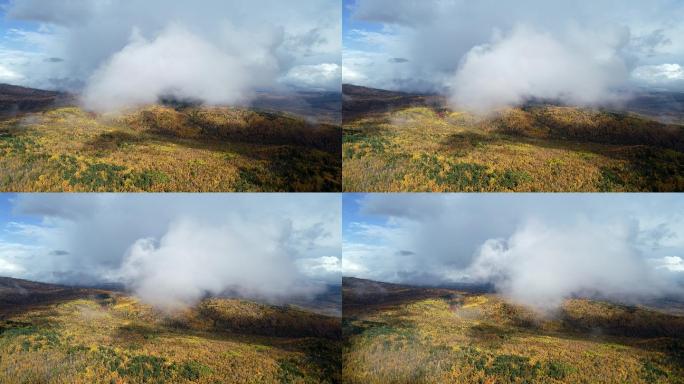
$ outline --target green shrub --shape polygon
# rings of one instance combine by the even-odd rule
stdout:
[[[304,377],[304,375],[297,365],[295,361],[291,359],[286,360],[279,360],[279,378],[280,382],[284,384],[293,382],[299,378]]]
[[[184,378],[191,380],[197,380],[203,375],[211,374],[212,370],[208,367],[198,362],[194,361],[189,361],[182,364],[179,369],[180,375]]]
[[[641,375],[648,383],[656,382],[659,378],[663,377],[667,377],[667,372],[663,371],[660,367],[650,360],[643,360],[642,363]]]
[[[534,379],[537,375],[541,367],[539,362],[533,365],[529,361],[529,357],[513,355],[497,355],[494,359],[490,366],[485,369],[485,373],[489,375],[495,375],[514,381],[519,379],[528,380]]]
[[[556,361],[550,361],[546,367],[546,374],[550,377],[559,380],[565,379],[566,376],[575,371],[574,367],[568,365],[562,362]]]

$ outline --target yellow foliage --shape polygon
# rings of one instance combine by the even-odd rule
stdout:
[[[340,319],[289,308],[276,307],[240,300],[212,299],[180,313],[163,313],[122,294],[100,291],[84,297],[16,310],[0,320],[0,380],[3,384],[34,383],[191,383],[255,383],[259,382],[330,383],[339,382],[340,369]],[[207,308],[216,309],[215,313],[206,313]],[[295,334],[286,334],[288,330],[294,330]]]
[[[680,363],[684,347],[680,338],[684,325],[684,317],[648,310],[582,299],[568,300],[558,312],[541,314],[508,302],[495,295],[471,294],[455,291],[418,288],[399,290],[383,285],[383,297],[392,299],[376,299],[361,307],[363,296],[346,296],[344,312],[345,334],[343,383],[627,383],[682,383],[684,368]],[[348,308],[347,302],[357,303]]]
[[[0,121],[0,191],[143,191],[160,192],[183,191],[192,192],[217,191],[337,191],[341,189],[340,128],[326,124],[313,124],[289,115],[253,111],[241,108],[195,108],[177,109],[161,106],[150,106],[120,115],[95,115],[71,106]]]
[[[506,109],[485,117],[478,117],[459,111],[438,111],[424,107],[413,107],[376,115],[370,115],[346,122],[343,127],[343,189],[350,192],[431,192],[560,191],[684,191],[684,127],[675,125],[666,125],[633,115],[623,115],[578,108],[546,106],[523,109]]]

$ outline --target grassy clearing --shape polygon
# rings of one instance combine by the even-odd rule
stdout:
[[[339,320],[293,309],[272,307],[245,301],[216,299],[205,301],[198,307],[172,315],[160,313],[130,297],[116,294],[98,297],[93,296],[30,308],[0,321],[0,383],[225,383],[338,383],[340,379],[341,352]],[[298,329],[297,335],[287,334],[288,329]]]
[[[636,116],[561,107],[538,107],[506,110],[488,118],[480,118],[464,113],[413,106],[403,110],[368,116],[345,123],[343,130],[343,187],[345,191],[433,191],[438,192],[467,191],[472,192],[489,191],[684,191],[684,126],[665,125]]]
[[[113,116],[98,116],[70,107],[30,114],[0,122],[0,190],[9,191],[245,191],[338,191],[341,187],[340,132],[338,127],[325,124],[310,124],[300,119],[284,115],[233,108],[190,108],[177,110],[168,107],[152,106],[125,115]]]
[[[415,295],[403,302],[383,303],[345,310],[343,322],[343,383],[684,383],[684,341],[681,337],[684,326],[684,318],[647,310],[579,299],[566,302],[561,311],[552,315],[539,315],[525,308],[507,303],[495,295],[464,294],[464,296],[419,298]]]

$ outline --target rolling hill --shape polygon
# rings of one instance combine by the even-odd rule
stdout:
[[[632,306],[598,300],[578,298],[566,300],[562,307],[553,313],[539,314],[490,293],[474,293],[455,289],[414,287],[343,277],[343,383],[680,383],[684,382],[684,317],[641,306]]]
[[[335,100],[332,95],[306,96],[289,103],[286,96],[259,96],[260,108],[236,107],[213,107],[167,100],[160,104],[143,107],[118,114],[94,114],[80,109],[74,102],[74,97],[57,93],[10,86],[0,86],[0,109],[7,112],[0,115],[0,191],[112,191],[202,192],[257,191],[337,191],[341,190],[340,127],[330,109]],[[307,114],[303,116],[283,111],[288,110]]]
[[[343,190],[348,191],[431,191],[438,192],[483,191],[684,191],[684,111],[684,99],[668,95],[641,95],[625,106],[628,110],[588,109],[537,101],[521,107],[501,110],[484,117],[448,108],[443,97],[383,91],[347,85],[343,89],[343,109],[345,113],[343,128]],[[667,99],[666,112],[656,101]]]
[[[161,312],[124,293],[99,289],[68,287],[7,278],[0,278],[0,382],[5,383],[244,383],[264,382],[285,383],[337,383],[340,379],[341,360],[340,319],[289,306],[275,306],[240,299],[208,298],[194,307],[172,314]]]

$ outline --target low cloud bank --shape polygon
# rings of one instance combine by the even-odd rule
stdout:
[[[678,285],[668,278],[666,271],[659,271],[653,268],[634,243],[633,234],[628,226],[618,224],[613,226],[581,221],[568,226],[550,227],[538,221],[525,224],[507,239],[490,239],[481,246],[467,272],[474,280],[492,283],[499,292],[514,301],[542,310],[549,310],[559,307],[564,299],[577,295],[596,296],[634,302],[640,299],[679,293],[684,295],[684,287]]]
[[[228,53],[205,41],[180,26],[173,26],[166,29],[151,42],[134,32],[129,44],[117,53],[95,72],[88,82],[82,96],[82,102],[86,108],[100,112],[122,109],[131,106],[156,103],[160,97],[172,97],[180,99],[201,100],[210,104],[233,104],[246,102],[249,98],[258,72],[269,72],[257,65],[246,66],[238,53]]]

